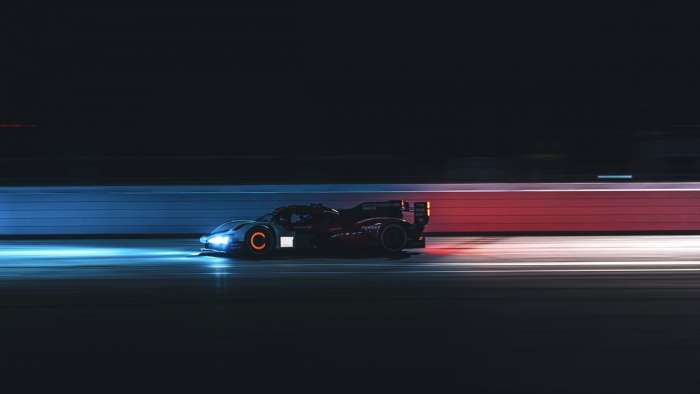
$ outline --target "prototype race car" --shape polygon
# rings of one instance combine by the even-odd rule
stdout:
[[[381,202],[366,202],[349,209],[339,210],[329,208],[320,204],[294,205],[278,208],[272,212],[254,220],[234,220],[228,221],[217,227],[210,233],[199,238],[204,245],[201,252],[228,253],[241,252],[261,256],[280,250],[337,248],[378,248],[389,253],[397,253],[406,248],[425,248],[424,228],[428,223],[430,215],[430,202],[414,202],[412,209],[409,203],[399,200]],[[413,212],[414,219],[413,224],[403,218],[403,212]]]

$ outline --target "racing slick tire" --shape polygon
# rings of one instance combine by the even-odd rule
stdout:
[[[382,228],[379,234],[379,243],[382,250],[388,253],[399,253],[406,247],[408,240],[407,232],[400,224],[388,224]]]
[[[245,250],[249,255],[256,256],[265,256],[270,254],[274,250],[275,240],[272,231],[267,228],[260,226],[255,226],[246,233],[245,240]]]

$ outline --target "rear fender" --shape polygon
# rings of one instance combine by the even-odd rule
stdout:
[[[372,238],[377,239],[380,231],[385,225],[393,223],[398,224],[402,226],[408,230],[410,226],[410,223],[403,219],[396,218],[390,217],[379,217],[373,218],[365,219],[355,223],[353,230],[366,235],[370,236]]]

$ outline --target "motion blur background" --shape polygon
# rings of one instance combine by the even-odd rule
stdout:
[[[463,392],[554,393],[697,392],[700,339],[700,235],[700,83],[697,13],[668,5],[594,8],[587,2],[536,5],[532,2],[451,2],[459,5],[341,2],[307,5],[290,1],[234,1],[224,5],[169,2],[167,7],[122,2],[37,2],[24,0],[0,5],[0,377],[21,377],[22,388],[37,382],[91,384],[90,390],[107,385],[181,387],[189,379],[199,393],[204,386],[255,387],[255,393],[275,385],[355,392],[460,386]],[[320,202],[339,208],[388,199],[433,202],[427,247],[397,256],[334,254],[275,256],[264,261],[198,255],[198,236],[229,218],[254,217],[281,205]],[[630,175],[615,182],[599,180],[598,175]]]
[[[594,181],[599,174],[632,174],[635,180],[698,180],[700,142],[699,54],[693,44],[698,28],[693,12],[656,7],[535,6],[531,3],[463,6],[458,8],[368,4],[303,6],[284,0],[210,6],[84,5],[41,5],[26,2],[4,5],[0,17],[0,181],[4,184],[216,183],[518,181]]]

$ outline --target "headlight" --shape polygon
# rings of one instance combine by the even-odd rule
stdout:
[[[230,239],[228,236],[214,236],[208,240],[209,243],[215,245],[223,246],[229,243]]]

